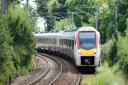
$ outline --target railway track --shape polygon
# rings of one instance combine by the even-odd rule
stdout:
[[[82,76],[80,72],[79,75],[75,85],[80,85],[81,78]]]
[[[69,63],[71,62],[60,57],[59,58],[56,56],[52,56],[54,57],[60,61],[61,61],[61,62],[63,66],[63,70],[62,75],[51,85],[79,85],[80,83],[81,77],[81,73],[79,73],[78,69],[71,63]]]
[[[36,55],[42,58],[47,64],[46,70],[39,76],[33,80],[33,81],[26,85],[34,85],[39,82],[42,78],[44,78],[47,73],[49,72],[50,68],[50,66],[48,62],[43,56],[39,55]]]
[[[81,78],[81,74],[79,73],[78,72],[77,68],[67,61],[61,58],[59,58],[53,55],[52,56],[47,54],[40,54],[40,56],[45,56],[46,59],[46,57],[49,58],[58,63],[59,64],[57,64],[59,68],[58,67],[59,71],[57,71],[59,72],[55,71],[57,74],[54,73],[54,75],[48,75],[53,73],[51,73],[49,69],[49,74],[48,71],[45,77],[42,77],[42,79],[39,78],[39,80],[35,79],[38,81],[33,81],[36,83],[31,83],[27,85],[36,85],[34,84],[39,85],[79,85],[80,83]]]
[[[37,56],[41,59],[43,59],[43,63],[45,60],[45,64],[48,64],[46,65],[45,66],[45,72],[43,69],[43,72],[38,73],[37,72],[38,76],[34,76],[30,75],[32,76],[30,77],[26,80],[19,84],[17,85],[79,85],[80,83],[81,78],[81,74],[79,73],[77,68],[72,64],[68,61],[61,58],[57,57],[53,55],[43,54],[38,54],[35,56]],[[18,84],[14,84],[12,85],[16,85]]]
[[[63,67],[62,66],[61,62],[57,59],[45,54],[40,54],[42,55],[38,54],[38,56],[45,58],[45,60],[47,60],[49,66],[49,70],[46,70],[48,71],[44,73],[40,76],[28,84],[26,85],[51,85],[58,79],[62,72]]]

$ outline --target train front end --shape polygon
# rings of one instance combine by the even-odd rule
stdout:
[[[95,66],[93,67],[99,66],[100,62],[100,55],[101,51],[100,46],[100,36],[99,32],[95,29],[91,27],[87,28],[83,28],[79,29],[76,33],[75,40],[76,38],[76,47],[74,53],[75,51],[75,57],[76,65],[79,66]]]

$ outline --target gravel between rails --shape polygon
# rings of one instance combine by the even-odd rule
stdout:
[[[41,55],[46,56],[49,62],[50,67],[50,71],[49,72],[41,81],[36,84],[37,85],[51,85],[58,79],[62,72],[63,67],[62,66],[61,62],[57,59],[50,55],[45,54],[41,54]]]
[[[17,77],[15,80],[12,81],[11,85],[27,85],[28,83],[36,78],[46,71],[47,66],[47,62],[43,59],[41,57],[35,56],[36,68],[34,68],[32,72],[30,72],[32,73],[24,76]]]
[[[56,58],[58,60],[62,63],[62,73],[60,73],[60,67],[57,62],[50,58],[45,56],[45,58],[44,56],[45,60],[47,60],[50,66],[50,69],[48,73],[36,84],[35,83],[33,84],[29,84],[30,85],[78,85],[80,84],[81,76],[81,75],[76,67],[71,63],[70,62],[70,61],[65,60],[61,58],[55,57],[57,56],[52,55],[52,57]],[[37,62],[37,66],[36,69],[33,70],[31,74],[32,75],[30,75],[19,77],[10,85],[29,85],[27,84],[31,82],[30,81],[32,82],[34,80],[46,70],[47,66],[46,62],[44,62],[44,60],[40,58],[42,57],[36,57],[35,61]],[[59,73],[59,77],[58,75]]]
[[[79,85],[80,83],[81,75],[78,70],[74,65],[75,64],[73,64],[69,61],[65,60],[61,58],[58,58],[62,61],[63,67],[63,72],[60,78],[53,84],[51,85]]]

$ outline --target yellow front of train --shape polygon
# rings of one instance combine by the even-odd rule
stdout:
[[[86,30],[88,29],[84,30],[86,29],[82,30],[80,30],[76,32],[76,47],[75,51],[76,51],[75,57],[76,65],[79,66],[98,66],[100,61],[100,49],[99,38],[99,34],[97,34],[97,31],[93,28],[94,29],[89,30],[91,29]]]

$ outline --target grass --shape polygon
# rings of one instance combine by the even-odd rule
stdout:
[[[124,82],[123,78],[122,77],[120,72],[118,71],[117,73],[116,70],[117,70],[116,67],[118,66],[115,66],[111,68],[109,68],[107,63],[104,63],[103,65],[98,68],[97,69],[97,73],[94,75],[85,75],[86,77],[82,80],[81,85],[125,85]],[[116,72],[116,75],[115,73]]]

